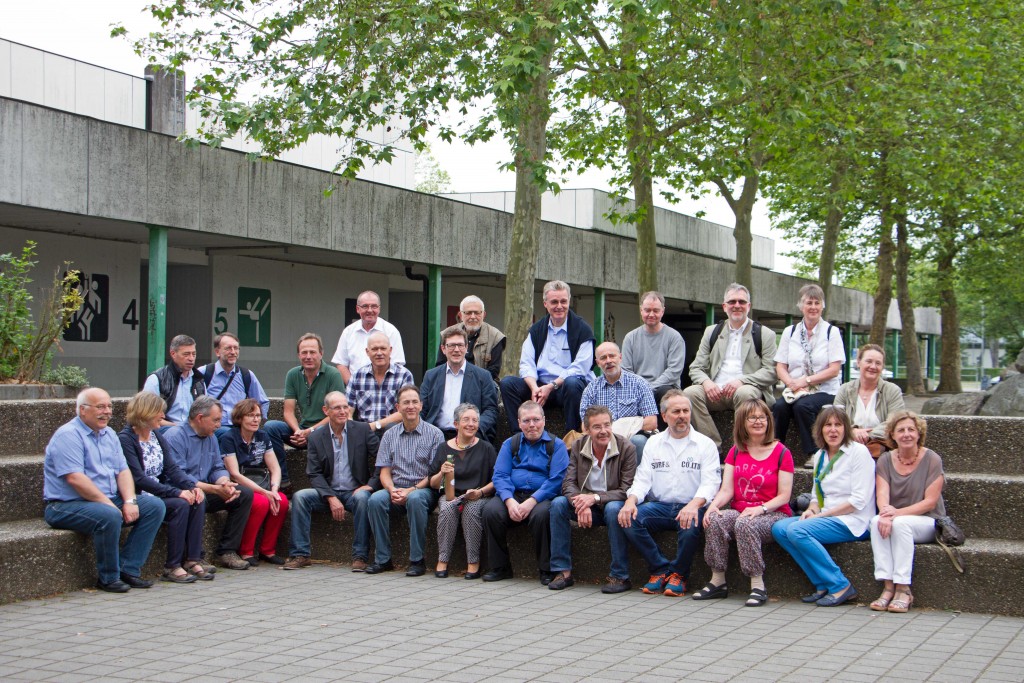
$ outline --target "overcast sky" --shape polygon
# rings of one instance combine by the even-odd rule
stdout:
[[[156,22],[143,10],[153,0],[1,0],[0,5],[0,37],[103,67],[141,76],[146,63],[132,51],[127,40],[109,38],[111,24],[124,24],[133,36],[156,29]],[[432,146],[435,157],[452,178],[454,191],[514,190],[514,174],[498,171],[498,166],[509,159],[509,149],[502,140],[489,143],[472,147],[458,143],[450,145],[436,140]],[[695,202],[685,198],[678,204],[667,208],[693,215],[702,210],[708,220],[728,226],[733,225],[733,215],[725,201],[714,192]],[[753,233],[775,238],[776,270],[792,272],[787,260],[779,252],[789,249],[771,229],[763,203],[759,202],[754,213]],[[563,188],[584,188],[609,189],[606,175],[598,170],[564,181]]]

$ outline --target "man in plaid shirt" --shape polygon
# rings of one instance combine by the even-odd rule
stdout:
[[[647,382],[642,377],[621,368],[622,358],[619,347],[614,342],[605,342],[598,346],[595,356],[603,374],[591,382],[585,389],[581,399],[580,409],[581,417],[591,405],[602,405],[608,407],[612,414],[614,420],[631,417],[642,417],[644,422],[637,433],[622,433],[617,428],[616,433],[630,438],[637,451],[637,462],[641,459],[649,434],[656,431],[658,412],[653,392]]]
[[[414,384],[411,372],[403,366],[391,362],[391,343],[386,335],[378,332],[369,337],[366,350],[371,361],[370,365],[362,367],[353,374],[346,390],[346,397],[350,406],[355,409],[355,419],[369,423],[379,437],[385,429],[402,421],[402,417],[397,408],[397,392],[402,386]]]

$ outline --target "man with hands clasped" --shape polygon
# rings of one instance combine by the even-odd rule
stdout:
[[[661,403],[662,416],[668,426],[668,430],[655,435],[648,441],[642,461],[638,464],[634,480],[618,518],[628,540],[643,556],[649,567],[650,579],[641,590],[650,594],[660,593],[677,598],[685,594],[693,558],[701,539],[704,507],[716,494],[721,483],[721,468],[717,449],[711,439],[693,430],[690,425],[691,405],[689,399],[678,388],[665,393]],[[650,532],[663,529],[674,529],[677,533],[677,552],[674,561],[668,560],[661,552]]]

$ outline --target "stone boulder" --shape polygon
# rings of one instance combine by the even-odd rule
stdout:
[[[987,392],[968,392],[959,394],[953,394],[932,398],[925,402],[921,412],[925,415],[939,415],[970,416],[979,414],[988,397]]]
[[[999,382],[994,388],[987,392],[988,396],[978,414],[985,416],[1018,417],[1024,417],[1024,374],[1015,374]]]

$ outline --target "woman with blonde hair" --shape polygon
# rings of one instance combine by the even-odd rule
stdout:
[[[850,415],[853,426],[853,439],[866,446],[874,458],[878,458],[883,452],[894,447],[886,438],[886,422],[889,416],[905,408],[903,394],[898,386],[882,378],[885,361],[885,351],[877,344],[864,344],[858,349],[857,358],[859,378],[841,385],[832,404],[838,407],[844,407]]]

